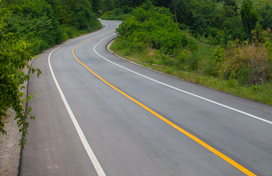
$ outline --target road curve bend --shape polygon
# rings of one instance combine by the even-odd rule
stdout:
[[[113,176],[168,176],[191,175],[196,176],[241,175],[255,175],[272,176],[272,107],[201,86],[154,71],[132,63],[118,57],[109,52],[106,47],[109,42],[116,37],[115,29],[121,21],[108,21],[102,20],[103,28],[95,32],[69,40],[59,45],[44,51],[32,65],[41,69],[43,73],[39,78],[32,76],[29,82],[28,93],[32,93],[35,97],[27,104],[33,109],[32,114],[36,116],[36,121],[30,121],[28,140],[26,147],[22,152],[20,171],[21,176],[43,175],[58,176],[76,175],[85,176],[95,175],[102,176],[106,175]]]

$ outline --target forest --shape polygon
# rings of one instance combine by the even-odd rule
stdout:
[[[124,57],[156,70],[199,84],[246,98],[272,105],[272,35],[271,31],[272,23],[272,2],[267,0],[174,0],[170,1],[154,0],[130,0],[124,1],[104,0],[104,9],[101,19],[114,19],[123,20],[123,22],[117,30],[119,38],[115,40],[111,48],[114,52]],[[106,4],[115,4],[115,6],[111,5]]]
[[[30,62],[32,58],[46,49],[62,42],[70,38],[102,28],[100,21],[96,18],[100,15],[98,11],[102,6],[102,1],[98,0],[11,0],[0,0],[0,85],[0,133],[7,134],[3,127],[7,121],[5,120],[8,116],[7,111],[10,106],[16,113],[15,121],[16,120],[21,132],[23,132],[23,137],[20,144],[23,149],[26,139],[27,129],[29,125],[26,120],[31,110],[31,106],[25,109],[23,102],[29,101],[34,95],[27,95],[26,100],[22,100],[23,93],[19,89],[20,85],[30,78],[29,74],[23,72],[23,68],[28,67],[31,73],[36,72],[38,76],[43,72],[37,68],[31,67]],[[31,120],[35,118],[34,116],[30,116]],[[20,88],[25,90],[25,87]]]

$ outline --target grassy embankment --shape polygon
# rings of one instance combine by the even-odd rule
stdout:
[[[189,67],[185,68],[181,65],[171,65],[163,64],[163,58],[153,49],[149,47],[145,48],[140,52],[136,51],[132,51],[129,47],[126,47],[125,41],[121,38],[117,38],[113,43],[110,48],[113,52],[120,56],[129,60],[137,63],[144,66],[176,77],[198,84],[231,94],[263,103],[270,105],[272,105],[272,84],[268,83],[261,85],[241,85],[237,79],[231,79],[225,80],[222,78],[211,76],[206,76],[203,72],[202,66],[210,60],[213,56],[216,47],[208,44],[203,43],[200,41],[198,41],[199,50],[195,52],[193,57],[187,59],[189,59],[196,58],[201,61],[197,65],[193,66],[194,63],[191,63],[193,67],[197,67],[196,71],[192,71]],[[250,52],[254,52],[255,49],[249,47]]]
[[[246,98],[267,104],[272,105],[272,34],[270,28],[264,29],[259,25],[252,32],[250,40],[233,39],[229,38],[231,32],[215,29],[216,36],[212,33],[214,29],[210,29],[211,34],[207,36],[201,35],[192,35],[191,31],[187,29],[181,31],[178,26],[173,20],[174,18],[169,9],[154,6],[149,0],[141,6],[134,9],[131,14],[131,17],[124,20],[117,30],[119,38],[114,41],[110,49],[117,54],[142,65],[164,73],[215,89]],[[245,35],[240,25],[239,31],[243,39]],[[238,26],[232,26],[232,28],[236,29]]]

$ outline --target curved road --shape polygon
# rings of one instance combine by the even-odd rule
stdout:
[[[137,65],[117,57],[106,50],[106,45],[117,35],[114,35],[115,29],[120,22],[116,21],[101,21],[104,25],[103,29],[68,41],[63,44],[47,50],[40,54],[39,58],[32,65],[41,69],[43,73],[39,78],[32,76],[29,83],[29,93],[34,93],[34,98],[29,102],[29,106],[33,108],[32,114],[36,116],[36,120],[30,122],[29,134],[26,147],[22,152],[20,176],[41,176],[45,175],[68,176],[102,175],[117,176],[184,176],[253,175],[272,176],[272,107],[217,91],[184,81]]]

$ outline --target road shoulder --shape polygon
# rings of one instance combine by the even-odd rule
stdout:
[[[16,114],[15,111],[10,108],[8,113],[11,115],[6,119],[9,122],[5,124],[5,130],[7,131],[7,135],[2,135],[1,133],[1,137],[0,140],[2,141],[0,144],[0,176],[16,176],[19,174],[19,170],[21,153],[21,149],[19,145],[19,140],[23,139],[22,138],[22,134],[23,133],[19,132],[19,128],[16,120],[14,120]],[[25,99],[27,93],[27,89],[28,81],[26,81],[21,87],[25,85],[26,89],[21,90],[25,95],[21,99]],[[27,74],[28,70],[26,67],[24,70],[25,74],[26,72]]]

